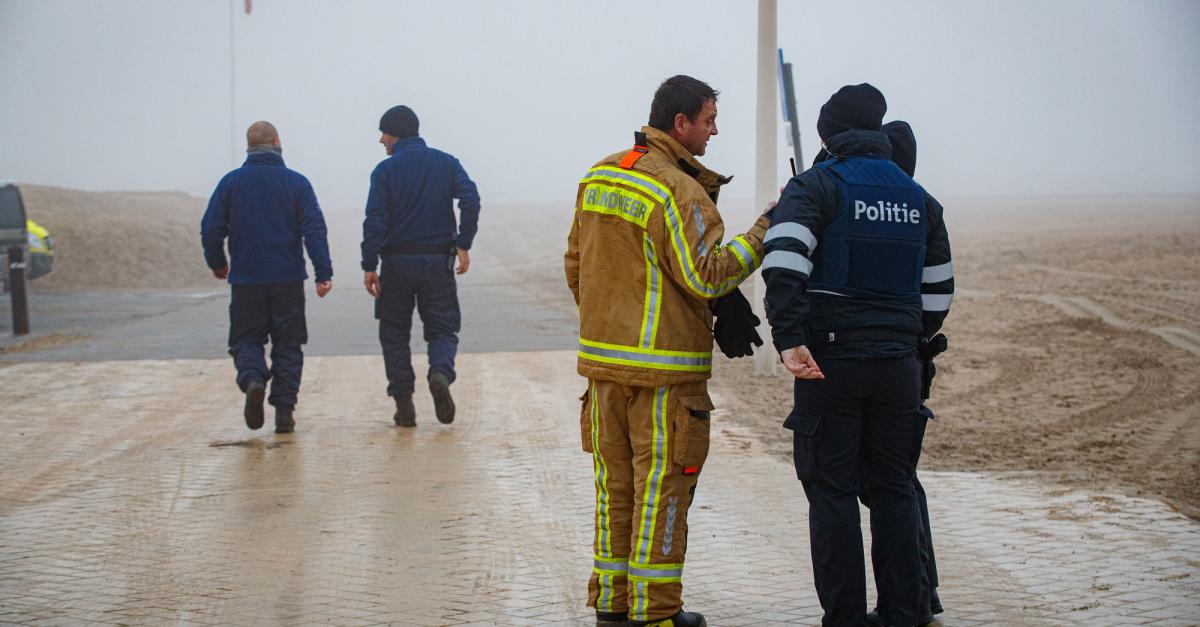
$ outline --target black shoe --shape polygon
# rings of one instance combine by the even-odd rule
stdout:
[[[253,430],[256,430],[262,427],[264,422],[264,412],[263,405],[265,397],[265,384],[261,381],[256,379],[249,382],[246,387],[245,394],[244,417],[247,427]]]
[[[931,605],[930,610],[933,615],[944,613],[944,609],[942,605],[936,588],[931,589]]]
[[[394,415],[394,423],[400,427],[416,427],[416,420],[415,409],[411,393],[394,397],[396,407],[396,411]]]
[[[629,623],[627,613],[623,612],[618,613],[614,612],[606,612],[596,611],[596,627],[628,627]]]
[[[884,623],[878,613],[878,610],[874,610],[866,615],[866,624],[870,627],[884,627]],[[916,623],[918,627],[932,623],[935,619],[932,613],[929,613],[919,619]]]
[[[275,433],[280,434],[293,433],[295,428],[295,422],[293,416],[294,408],[283,406],[276,406],[275,411]]]
[[[434,402],[436,415],[439,421],[444,424],[449,424],[453,422],[455,415],[455,405],[449,390],[450,383],[448,377],[439,371],[429,375],[429,386]]]
[[[681,610],[671,617],[650,621],[630,621],[630,626],[647,627],[707,627],[707,623],[703,615],[696,613]]]

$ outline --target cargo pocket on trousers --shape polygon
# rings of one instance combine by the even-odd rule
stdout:
[[[678,402],[679,406],[673,417],[670,444],[672,462],[684,468],[684,474],[691,474],[699,471],[706,459],[709,449],[710,427],[710,412],[714,408],[711,400],[707,394],[679,396]]]
[[[815,478],[819,467],[817,459],[817,437],[822,419],[821,413],[810,410],[793,409],[784,422],[783,427],[793,431],[794,441],[794,462],[797,478],[802,481],[808,481]]]
[[[590,387],[580,396],[581,406],[580,422],[581,430],[582,450],[587,453],[593,453],[593,446],[592,441],[593,437],[592,428],[590,400],[589,402],[591,388]]]

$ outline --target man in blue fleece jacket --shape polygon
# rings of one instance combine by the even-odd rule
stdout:
[[[263,403],[267,381],[271,381],[269,403],[275,407],[276,433],[292,433],[295,423],[293,414],[300,385],[303,360],[302,346],[307,340],[303,283],[308,278],[302,247],[306,248],[315,270],[317,297],[324,297],[332,287],[332,272],[325,221],[309,180],[284,165],[278,133],[271,123],[259,120],[247,131],[248,155],[244,165],[223,177],[213,194],[201,223],[201,237],[206,261],[214,276],[231,283],[229,350],[237,370],[237,383],[245,395],[244,417],[248,428],[259,429],[264,423]],[[272,345],[270,368],[265,361],[264,348],[269,338]],[[224,248],[226,237],[232,264],[227,260]]]
[[[411,108],[401,105],[390,108],[380,119],[380,141],[388,156],[373,170],[363,226],[362,261],[365,288],[375,300],[375,309],[388,383],[387,393],[396,403],[395,425],[410,428],[416,425],[413,399],[415,376],[411,362],[410,339],[413,308],[420,315],[428,348],[429,373],[427,378],[439,422],[452,423],[456,410],[448,387],[456,379],[454,366],[461,320],[454,266],[457,257],[457,275],[469,270],[469,251],[477,230],[480,202],[476,186],[453,155],[428,147],[418,134],[419,120]],[[458,198],[461,217],[457,225],[452,205]],[[382,273],[376,272],[382,259]]]

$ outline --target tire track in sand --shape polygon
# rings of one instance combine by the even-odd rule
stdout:
[[[1071,317],[1080,318],[1095,318],[1113,327],[1124,331],[1143,332],[1155,335],[1172,345],[1200,357],[1200,334],[1178,326],[1154,327],[1126,321],[1105,308],[1086,298],[1049,294],[1051,295],[1017,296],[1023,298],[1030,298],[1056,307]]]

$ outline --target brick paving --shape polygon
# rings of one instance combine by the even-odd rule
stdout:
[[[308,359],[294,436],[245,430],[228,360],[23,363],[0,367],[0,431],[0,623],[452,625],[589,624],[583,596],[590,562],[591,506],[590,461],[578,446],[578,395],[584,387],[569,352],[471,354],[460,356],[459,421],[448,428],[435,422],[429,398],[418,393],[419,428],[410,431],[391,428],[380,357],[317,357]],[[1062,489],[1019,477],[929,471],[922,476],[931,500],[947,625],[1200,625],[1200,525],[1151,500]],[[713,625],[818,624],[820,611],[811,582],[804,497],[790,467],[735,424],[718,396],[713,448],[693,508],[684,594],[688,607],[705,612]]]

